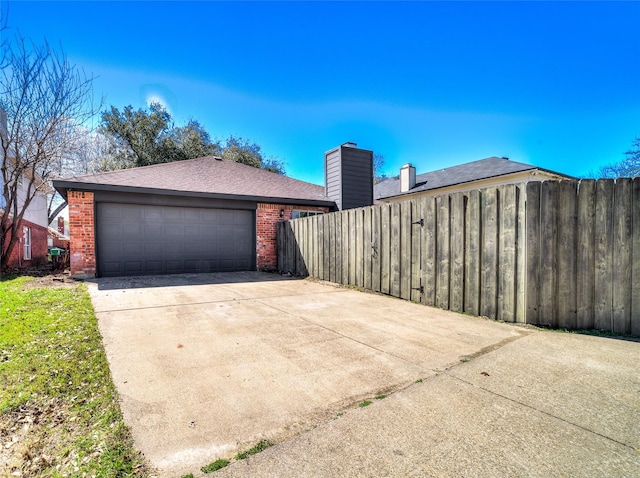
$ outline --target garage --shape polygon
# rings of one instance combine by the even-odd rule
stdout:
[[[54,187],[69,204],[70,273],[74,278],[83,279],[101,277],[247,271],[255,270],[276,271],[278,267],[276,224],[302,214],[325,213],[334,208],[336,202],[326,197],[324,187],[301,181],[262,169],[214,157],[205,157],[134,168],[91,174],[53,181]]]
[[[249,210],[120,203],[99,201],[96,205],[96,249],[98,275],[103,277],[198,272],[223,272],[255,270],[255,211]]]

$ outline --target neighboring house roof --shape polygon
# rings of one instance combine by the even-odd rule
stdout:
[[[65,198],[67,190],[109,191],[202,196],[223,199],[233,199],[268,202],[285,200],[290,204],[313,204],[331,206],[335,203],[325,196],[324,187],[305,182],[250,166],[210,156],[201,158],[80,176],[54,181],[54,186]]]
[[[492,157],[459,165],[439,170],[417,175],[415,187],[404,193],[400,193],[400,178],[391,178],[378,183],[374,188],[374,199],[380,199],[426,191],[502,176],[514,173],[539,170],[561,177],[572,178],[566,175],[527,164],[509,160],[508,158]]]

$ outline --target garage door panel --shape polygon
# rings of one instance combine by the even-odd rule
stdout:
[[[124,243],[122,248],[122,252],[126,257],[135,256],[142,257],[144,252],[144,243]]]
[[[255,269],[255,218],[254,211],[108,203],[97,203],[97,254],[99,275],[105,276],[250,270]]]
[[[148,258],[156,258],[160,259],[165,256],[165,245],[161,243],[149,243],[145,245],[144,256]]]
[[[173,222],[184,223],[184,208],[164,208],[164,222]]]
[[[142,264],[143,266],[143,261],[127,261],[123,264],[125,265],[124,270],[125,274],[138,275],[142,273],[143,269]]]
[[[121,219],[127,221],[131,221],[135,220],[138,221],[144,219],[144,209],[140,208],[120,208],[120,215]]]
[[[146,261],[145,262],[145,271],[150,274],[161,274],[164,272],[163,269],[163,261],[161,260],[148,260]]]

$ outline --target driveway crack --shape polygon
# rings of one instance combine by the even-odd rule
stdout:
[[[484,391],[494,396],[499,397],[513,403],[526,408],[555,419],[572,426],[605,439],[612,442],[630,449],[633,451],[638,451],[632,444],[625,443],[586,427],[578,424],[566,419],[544,410],[515,399],[497,392],[491,390],[479,385],[451,374],[450,374],[448,370],[442,373],[453,379]]]

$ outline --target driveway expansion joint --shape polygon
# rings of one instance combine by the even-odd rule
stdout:
[[[453,379],[470,386],[481,390],[490,394],[531,410],[562,422],[591,434],[595,435],[629,449],[633,451],[638,451],[638,449],[633,445],[625,443],[591,429],[585,427],[549,412],[496,392],[474,383],[451,374],[450,374],[448,369],[443,374]]]

